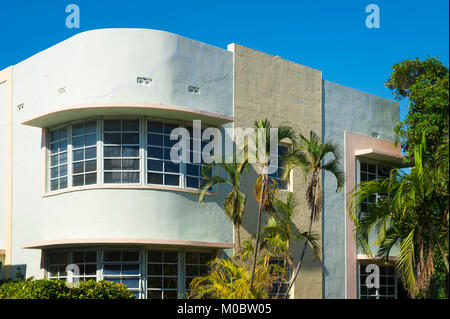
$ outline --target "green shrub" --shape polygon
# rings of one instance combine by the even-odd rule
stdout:
[[[64,280],[50,280],[46,279],[36,280],[32,278],[24,280],[0,282],[0,299],[134,299],[135,297],[124,285],[106,281],[96,282],[92,280],[85,282],[80,282],[78,287],[69,288]]]

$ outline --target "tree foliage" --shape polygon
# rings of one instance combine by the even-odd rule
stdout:
[[[396,126],[395,131],[407,156],[411,158],[414,154],[414,148],[421,143],[422,131],[426,134],[427,151],[426,160],[432,160],[431,156],[433,155],[444,140],[448,140],[449,134],[449,71],[447,67],[441,63],[438,59],[433,57],[425,59],[421,61],[417,58],[414,60],[407,59],[393,66],[393,72],[386,82],[386,86],[393,91],[394,97],[398,100],[407,99],[409,102],[408,113],[405,119]]]

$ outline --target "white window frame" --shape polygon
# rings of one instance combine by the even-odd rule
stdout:
[[[187,174],[187,164],[181,160],[179,165],[180,169],[179,173],[165,172],[155,172],[163,175],[167,174],[179,176],[179,185],[152,184],[148,183],[148,160],[152,160],[148,156],[147,136],[149,133],[147,129],[147,121],[152,121],[161,123],[174,124],[182,128],[187,128],[187,126],[193,126],[191,122],[183,120],[175,120],[152,117],[134,116],[110,116],[106,117],[92,117],[80,120],[72,121],[47,130],[47,144],[46,167],[47,171],[45,187],[47,193],[49,194],[73,190],[77,190],[87,188],[94,186],[114,187],[129,186],[140,186],[161,187],[171,189],[182,189],[199,191],[201,188],[187,187],[187,177],[199,178],[201,182],[202,168],[204,164],[196,163],[192,163],[200,166],[200,176],[192,176]],[[96,158],[97,165],[95,172],[97,177],[95,184],[73,186],[73,150],[89,148],[85,146],[81,148],[74,149],[73,144],[72,127],[77,124],[86,122],[96,120],[97,131],[96,135],[97,139],[95,145],[97,149]],[[139,147],[139,157],[104,157],[104,148],[108,146],[118,146],[104,143],[104,120],[132,120],[139,120],[139,132],[140,136]],[[51,166],[51,156],[60,153],[51,154],[50,145],[51,131],[67,127],[67,176],[67,187],[60,189],[51,190],[51,180],[56,179],[51,177],[51,168],[56,166]],[[132,159],[140,161],[139,170],[104,170],[104,159]],[[139,173],[139,183],[105,183],[104,174],[114,172],[134,172]],[[217,193],[217,188],[213,186],[212,193]],[[202,125],[202,129],[215,126]],[[83,172],[75,175],[87,173]],[[132,146],[138,146],[136,143]],[[76,162],[85,162],[85,160]],[[161,161],[168,161],[164,159]],[[93,171],[88,173],[94,173]]]
[[[375,289],[375,295],[366,294],[362,295],[361,290],[362,285],[366,283],[361,281],[361,276],[366,274],[361,272],[361,267],[366,267],[369,263],[363,262],[358,262],[357,272],[358,280],[357,279],[358,287],[358,299],[398,299],[398,284],[397,275],[395,270],[395,266],[380,266],[380,287]],[[390,294],[380,294],[380,288],[383,287],[394,288],[394,295]],[[392,268],[394,271],[394,275],[383,275],[383,268]],[[383,283],[383,278],[388,277],[393,278],[394,284],[390,285]],[[375,298],[368,298],[373,297]]]

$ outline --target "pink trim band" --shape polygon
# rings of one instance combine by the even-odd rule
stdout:
[[[234,243],[214,242],[191,241],[181,240],[146,239],[124,238],[89,238],[85,239],[71,239],[49,240],[22,244],[21,248],[26,249],[35,249],[50,248],[55,246],[70,245],[100,244],[143,245],[162,245],[181,246],[192,247],[215,248],[225,249],[234,247]]]

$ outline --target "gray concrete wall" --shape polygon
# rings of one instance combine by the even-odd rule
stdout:
[[[328,81],[323,80],[322,100],[323,104],[322,118],[323,124],[323,140],[331,142],[338,145],[338,152],[341,160],[340,164],[342,171],[344,166],[344,131],[372,136],[372,132],[377,132],[381,139],[393,141],[395,137],[393,129],[400,118],[399,103],[382,98]],[[324,267],[323,274],[323,298],[345,298],[345,206],[344,191],[336,192],[336,182],[334,176],[325,172],[323,186],[324,199],[323,212],[323,263]]]
[[[251,49],[237,44],[229,45],[229,50],[234,50],[234,70],[235,74],[234,91],[234,109],[236,121],[235,126],[244,129],[253,127],[255,119],[262,118],[268,118],[274,128],[282,124],[291,126],[304,134],[309,134],[309,130],[314,130],[321,135],[322,110],[321,105],[322,73],[320,71]],[[292,298],[322,298],[322,268],[321,261],[313,262],[312,253],[308,248],[303,265],[292,290]],[[247,196],[247,207],[243,220],[242,241],[246,239],[256,231],[258,206],[254,194],[254,185],[258,170],[257,165],[253,167],[242,183],[242,187]],[[309,222],[310,212],[305,201],[306,185],[303,180],[300,170],[294,170],[291,188],[298,201],[297,213],[293,221],[298,229],[306,232]],[[293,244],[291,251],[296,264],[302,249],[302,242],[298,241]],[[316,221],[313,226],[313,231],[321,237],[321,221]],[[284,191],[280,191],[280,198],[284,197]]]

